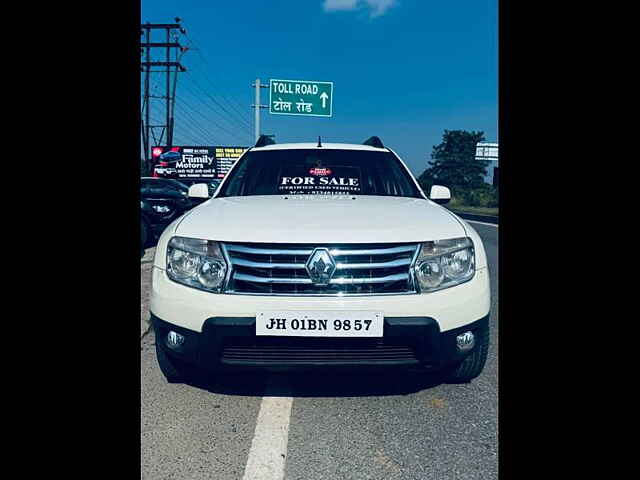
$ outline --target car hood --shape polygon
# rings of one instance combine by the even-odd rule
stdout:
[[[180,236],[234,242],[293,243],[373,243],[416,242],[466,236],[464,227],[453,215],[444,208],[426,199],[395,197],[367,196],[348,197],[308,196],[289,197],[269,195],[258,196],[214,198],[191,210],[178,225],[175,234]]]

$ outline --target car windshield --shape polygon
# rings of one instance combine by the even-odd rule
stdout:
[[[362,150],[314,149],[285,149],[269,151],[250,151],[243,156],[236,167],[229,173],[229,177],[222,187],[218,197],[265,195],[369,195],[423,198],[412,179],[397,157],[393,153]]]

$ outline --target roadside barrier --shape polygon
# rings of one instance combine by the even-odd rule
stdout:
[[[473,214],[459,211],[453,209],[449,209],[454,213],[460,217],[467,220],[472,220],[484,222],[499,225],[499,216],[494,216],[477,214]]]

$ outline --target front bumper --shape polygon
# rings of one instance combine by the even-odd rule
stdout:
[[[399,368],[423,372],[436,371],[456,363],[472,352],[460,353],[456,347],[456,335],[471,330],[478,339],[488,327],[489,315],[456,329],[441,332],[437,321],[430,317],[385,317],[384,336],[380,339],[360,338],[351,339],[278,337],[256,337],[255,332],[255,317],[211,317],[206,319],[200,333],[162,320],[152,313],[151,318],[158,346],[175,358],[205,370],[217,371],[268,370],[279,371],[322,368],[356,368],[360,371],[364,369]],[[166,344],[167,334],[172,330],[184,336],[186,341],[177,349],[171,348]]]
[[[154,266],[152,270],[152,286],[150,300],[150,310],[156,316],[169,323],[197,332],[202,332],[207,319],[214,317],[255,317],[257,312],[273,310],[312,311],[340,310],[349,311],[381,311],[386,318],[428,317],[434,319],[442,332],[462,327],[487,315],[490,310],[490,282],[487,268],[477,270],[475,276],[469,281],[457,286],[426,294],[354,296],[335,297],[327,296],[310,297],[215,294],[181,285],[169,279],[164,269]],[[164,254],[156,251],[156,256]]]

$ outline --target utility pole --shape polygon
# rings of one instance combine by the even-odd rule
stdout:
[[[150,132],[150,117],[149,94],[149,83],[150,69],[147,67],[145,79],[145,97],[143,105],[145,106],[145,132],[144,142],[145,152],[144,154],[146,174],[148,173],[149,163],[148,154],[150,150],[149,136]],[[146,29],[146,61],[150,63],[150,47],[148,46],[150,41],[150,29]]]
[[[251,105],[255,110],[254,124],[255,128],[255,141],[257,141],[260,135],[260,108],[269,108],[269,105],[260,105],[260,88],[270,88],[266,85],[261,85],[259,77],[257,78],[254,84],[251,85],[255,87],[255,104]]]
[[[171,67],[167,66],[166,84],[166,114],[167,136],[167,146],[170,147],[172,146],[171,142],[172,136],[170,125],[170,72],[170,68]],[[171,60],[170,55],[171,47],[167,46],[170,44],[170,30],[168,27],[166,30],[166,41],[167,45],[166,50],[166,61],[167,65],[168,65]]]
[[[179,44],[176,37],[174,42],[171,42],[171,32],[178,29],[183,35],[187,32],[180,24],[180,19],[176,17],[174,24],[153,24],[147,23],[141,25],[141,34],[145,34],[145,42],[140,45],[146,49],[146,61],[141,62],[142,71],[146,72],[143,107],[145,115],[143,130],[143,143],[145,150],[144,154],[145,166],[149,171],[151,162],[150,133],[155,139],[154,128],[162,128],[161,134],[157,143],[161,143],[165,130],[168,147],[172,147],[173,135],[173,107],[175,100],[175,85],[177,81],[177,71],[185,72],[186,68],[180,64],[177,53],[175,62],[171,62],[171,49],[179,49],[184,52],[186,48]],[[150,125],[150,99],[159,97],[149,94],[150,73],[166,73],[166,95],[162,98],[166,99],[166,123],[162,125]],[[166,54],[165,61],[151,61],[151,48],[166,48]],[[166,30],[166,42],[152,43],[151,38],[151,30]],[[170,79],[172,68],[175,68],[173,92],[171,88]],[[152,67],[166,67],[160,70],[152,70]]]

